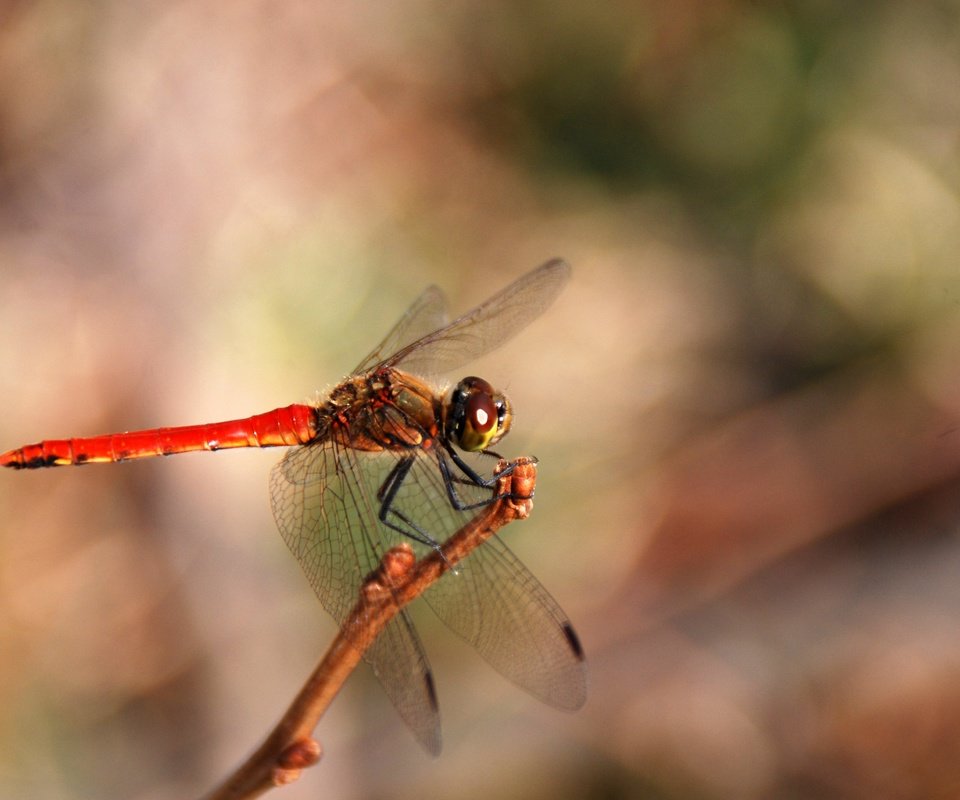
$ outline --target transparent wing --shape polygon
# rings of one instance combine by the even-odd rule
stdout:
[[[378,564],[383,553],[401,538],[378,521],[376,492],[395,460],[387,453],[372,454],[337,447],[331,439],[288,451],[271,472],[270,485],[271,504],[278,528],[325,608],[341,625],[357,602],[362,581]],[[405,610],[401,610],[364,654],[401,717],[428,751],[436,755],[440,749],[440,720],[432,678],[424,649]]]
[[[431,548],[415,538],[445,541],[477,512],[462,512],[451,504],[437,463],[438,451],[414,450],[368,452],[337,445],[334,438],[319,433],[314,443],[288,451],[271,473],[271,502],[278,527],[325,608],[341,624],[357,602],[362,583],[388,549],[404,540],[421,557]],[[495,537],[471,554],[456,573],[445,575],[424,595],[433,609],[450,627],[472,644],[495,668],[535,696],[561,708],[578,708],[586,694],[585,669],[579,643],[564,612],[500,539]],[[556,259],[525,275],[475,309],[447,325],[444,297],[435,287],[427,289],[355,372],[366,373],[381,365],[403,365],[405,369],[431,375],[446,372],[501,345],[538,316],[553,302],[571,272],[565,263]],[[434,754],[440,750],[439,715],[427,658],[407,613],[401,610],[364,655],[402,717],[425,747]],[[406,537],[380,522],[378,492],[401,457],[416,457],[393,501],[397,520],[407,520],[417,527],[415,537]],[[464,504],[489,502],[493,491],[464,482],[456,485]]]
[[[501,674],[540,700],[554,707],[571,711],[580,708],[586,700],[586,672],[582,649],[569,620],[555,600],[497,535],[470,554],[456,574],[451,574],[432,586],[424,596],[431,608],[450,628],[467,641]]]
[[[383,552],[401,541],[410,544],[419,559],[431,550],[429,546],[385,527],[378,519],[377,492],[397,462],[395,454],[338,449],[329,441],[290,450],[271,472],[271,500],[279,529],[327,611],[340,623],[355,605],[363,578],[376,567]],[[578,709],[586,698],[586,674],[582,651],[566,615],[546,590],[497,535],[472,552],[455,573],[446,574],[423,595],[432,609],[449,627],[466,640],[500,673],[539,699],[561,709]],[[365,655],[403,719],[430,753],[440,751],[439,716],[429,666],[421,644],[405,611],[400,612]],[[437,542],[446,540],[478,512],[459,510],[450,503],[434,452],[411,451],[417,456],[391,506]],[[465,504],[491,500],[493,490],[458,482],[456,490]]]
[[[367,372],[404,346],[444,326],[448,322],[448,317],[445,298],[441,290],[435,286],[429,286],[414,302],[382,341],[355,369],[352,374],[362,374]]]
[[[428,376],[446,373],[502,345],[535,319],[554,302],[570,275],[570,265],[559,259],[554,259],[518,279],[482,304],[445,326],[423,335],[391,354],[391,347],[382,347],[362,363],[360,371],[366,371],[380,365],[401,366],[408,372]],[[424,299],[425,293],[386,339],[393,345],[396,332],[413,333],[428,317],[425,309],[417,311],[412,323],[405,321]],[[379,351],[387,354],[379,363],[370,363]]]
[[[457,569],[432,585],[423,596],[435,613],[455,632],[466,640],[500,673],[537,698],[553,706],[570,711],[579,708],[586,699],[586,673],[583,654],[568,617],[543,586],[497,535],[473,551]],[[394,507],[440,542],[460,528],[477,511],[460,512],[449,501],[434,455],[417,459],[396,498]],[[457,484],[457,491],[465,503],[490,499],[493,491],[466,484]]]

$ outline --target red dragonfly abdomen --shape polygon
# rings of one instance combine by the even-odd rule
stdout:
[[[113,462],[202,450],[215,450],[239,447],[262,447],[300,445],[311,441],[318,433],[318,412],[314,406],[295,404],[243,419],[197,425],[155,429],[64,440],[46,440],[0,454],[0,465],[17,469]]]

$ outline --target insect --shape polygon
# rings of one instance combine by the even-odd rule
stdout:
[[[351,373],[316,404],[296,404],[232,421],[40,442],[0,454],[0,466],[21,469],[120,461],[194,451],[244,447],[291,446],[270,475],[270,503],[280,531],[326,610],[341,624],[354,606],[361,584],[389,548],[404,540],[420,555],[435,549],[470,518],[470,511],[495,500],[495,483],[467,454],[498,456],[491,449],[510,429],[513,411],[507,398],[480,377],[464,377],[444,392],[432,380],[504,344],[550,306],[568,279],[570,267],[554,259],[523,276],[455,321],[447,322],[444,296],[434,286],[425,290],[383,340]],[[570,621],[552,597],[498,536],[493,536],[423,594],[435,613],[506,677],[553,707],[574,710],[586,700],[585,656]],[[433,679],[424,649],[407,612],[402,609],[364,655],[406,723],[429,752],[440,752],[440,720]]]

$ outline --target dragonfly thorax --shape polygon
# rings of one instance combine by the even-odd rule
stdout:
[[[386,367],[365,376],[355,376],[346,380],[333,389],[319,412],[322,421],[320,437],[329,436],[349,448],[368,451],[389,450],[403,450],[432,447],[439,437],[441,429],[442,404],[440,395],[433,387],[420,379],[394,368]]]
[[[473,452],[485,450],[500,440],[509,430],[512,419],[512,412],[510,404],[506,397],[481,378],[470,376],[461,380],[450,390],[443,407],[443,428],[446,438],[465,451]]]

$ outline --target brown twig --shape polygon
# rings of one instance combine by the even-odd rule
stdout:
[[[429,586],[505,525],[530,514],[536,476],[536,460],[522,457],[509,464],[501,461],[495,474],[499,475],[496,494],[502,498],[488,505],[443,544],[440,552],[433,552],[417,562],[409,545],[403,543],[384,554],[379,566],[363,583],[357,603],[324,656],[279,722],[260,747],[209,796],[207,800],[233,800],[256,797],[275,787],[296,781],[303,769],[320,761],[321,747],[312,737],[314,728],[366,650],[401,608],[424,592]]]

